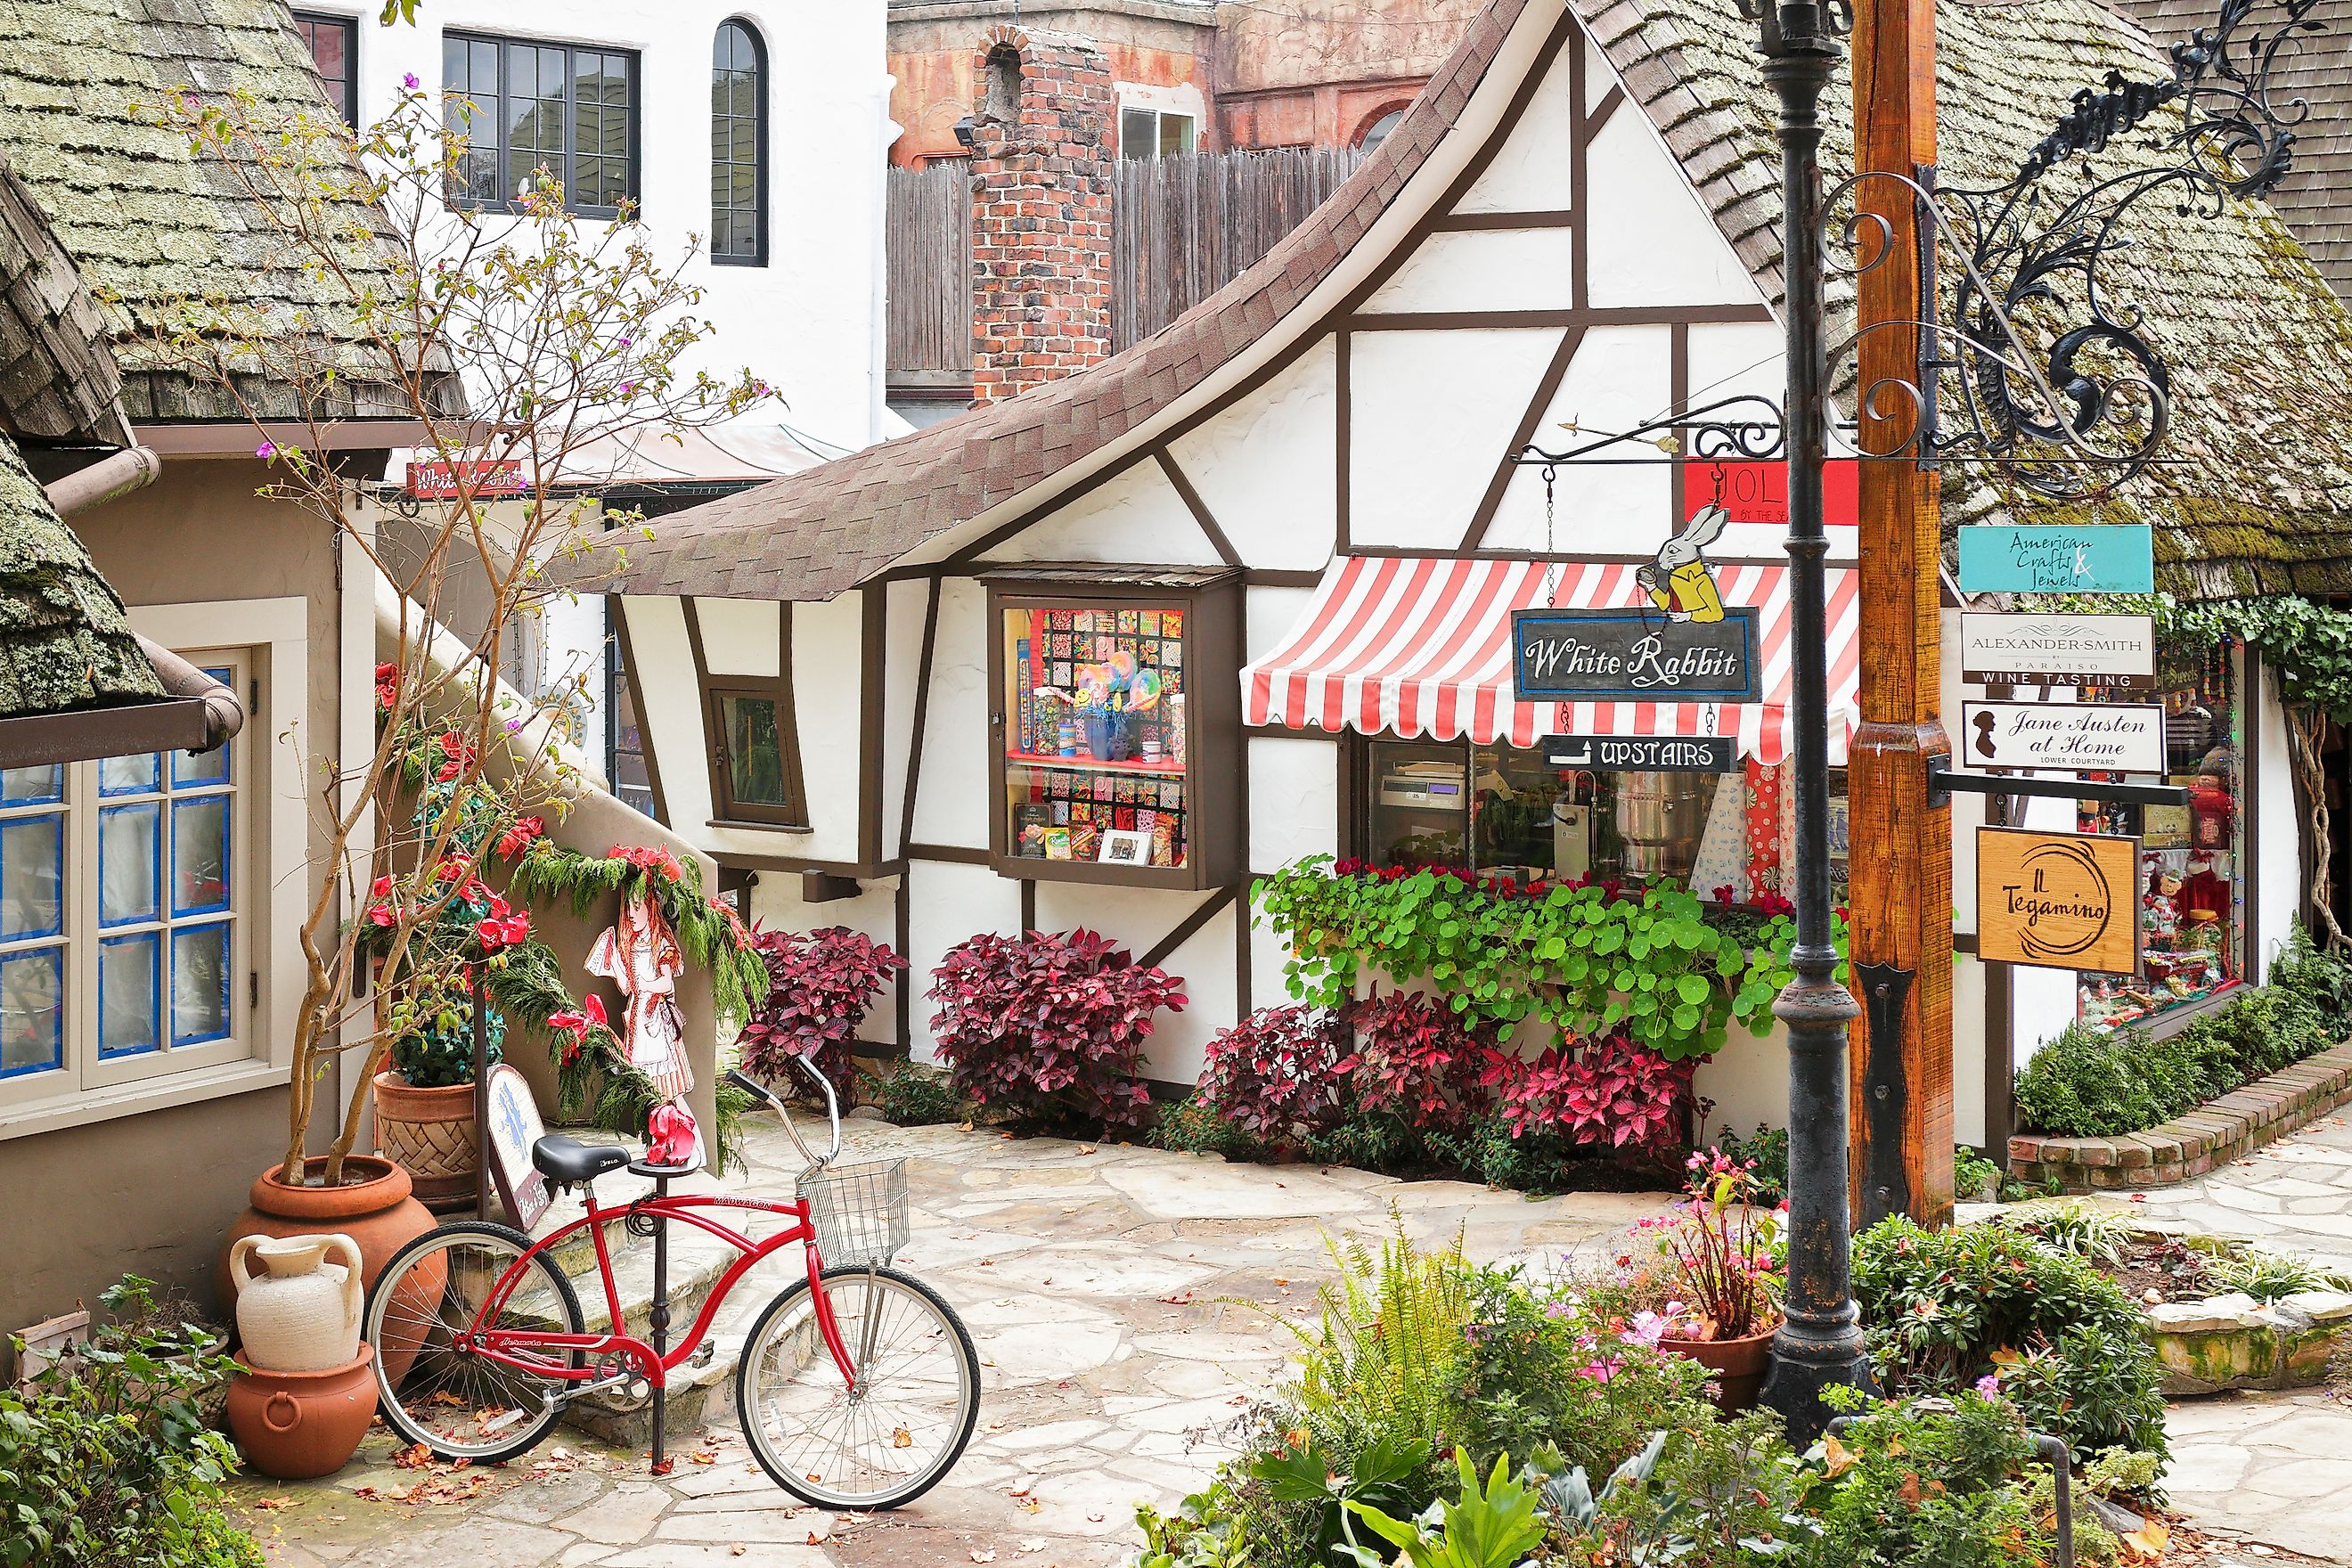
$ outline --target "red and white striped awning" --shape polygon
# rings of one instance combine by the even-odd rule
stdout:
[[[1311,603],[1276,649],[1241,672],[1245,724],[1379,733],[1529,747],[1546,734],[1738,736],[1740,752],[1769,766],[1785,759],[1791,668],[1788,568],[1779,565],[1723,565],[1716,571],[1723,604],[1758,607],[1764,700],[1754,704],[1518,701],[1513,690],[1511,612],[1524,608],[1616,608],[1647,602],[1630,565],[1481,559],[1342,556],[1328,570]],[[1859,669],[1857,579],[1853,571],[1832,568],[1827,572],[1831,761],[1842,764],[1857,709]]]

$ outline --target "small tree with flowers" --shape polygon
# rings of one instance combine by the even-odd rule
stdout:
[[[562,185],[543,167],[509,187],[464,136],[474,106],[438,101],[413,78],[385,120],[353,132],[321,102],[289,110],[245,95],[171,94],[142,112],[186,140],[207,178],[242,196],[249,228],[269,247],[268,301],[248,286],[187,296],[146,322],[158,360],[225,395],[249,423],[269,477],[259,495],[309,510],[331,527],[361,575],[345,591],[369,597],[371,571],[398,590],[399,626],[378,673],[375,742],[353,754],[300,729],[278,738],[299,757],[317,853],[303,921],[278,950],[302,964],[284,1181],[339,1184],[357,1138],[371,1080],[397,1043],[415,1065],[446,1064],[465,1018],[453,1001],[475,964],[492,966],[511,984],[545,952],[480,875],[480,858],[534,818],[559,813],[582,786],[557,743],[560,688],[527,702],[498,689],[519,627],[546,600],[543,568],[627,518],[577,492],[583,456],[743,415],[773,395],[748,373],[722,382],[683,363],[710,330],[680,256],[656,257],[625,199],[614,221],[581,221],[566,212]],[[401,518],[383,512],[331,458],[333,423],[354,418],[405,422],[439,481],[401,498]],[[323,1162],[304,1159],[320,1084],[339,1058],[357,1068]],[[462,586],[479,619],[478,634],[448,630]]]

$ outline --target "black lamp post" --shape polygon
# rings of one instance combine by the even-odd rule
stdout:
[[[1779,97],[1784,210],[1782,229],[1786,326],[1789,533],[1793,626],[1792,715],[1797,932],[1791,956],[1794,975],[1773,1006],[1788,1027],[1790,1055],[1788,1270],[1784,1321],[1773,1341],[1771,1368],[1760,1396],[1801,1443],[1819,1432],[1829,1417],[1819,1396],[1832,1384],[1868,1384],[1870,1376],[1858,1311],[1851,1294],[1848,1179],[1847,1024],[1860,1013],[1852,994],[1834,979],[1827,800],[1827,693],[1822,471],[1827,435],[1824,261],[1822,250],[1821,100],[1842,50],[1832,0],[1760,0],[1764,75]]]

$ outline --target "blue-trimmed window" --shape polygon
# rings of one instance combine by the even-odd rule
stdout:
[[[244,736],[210,753],[141,753],[83,763],[0,770],[0,1106],[220,1064],[247,1054],[254,1041],[246,1022],[256,986],[242,923],[251,891],[240,869],[245,853]],[[234,689],[244,684],[237,668],[223,663],[207,672]]]

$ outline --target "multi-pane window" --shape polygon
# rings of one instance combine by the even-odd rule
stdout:
[[[358,27],[352,17],[298,11],[293,13],[293,26],[308,47],[324,85],[329,102],[347,124],[356,125],[355,72]]]
[[[759,38],[747,23],[730,19],[715,33],[712,68],[710,255],[719,264],[762,265],[766,258],[765,205],[763,196],[766,141],[764,50]]]
[[[614,216],[622,201],[636,196],[636,55],[627,51],[449,33],[444,35],[445,123],[451,136],[465,139],[451,199],[469,205],[515,206],[543,169],[562,185],[566,210],[591,216]]]
[[[250,998],[240,976],[251,965],[242,925],[248,890],[238,868],[245,847],[238,818],[247,796],[238,773],[243,737],[203,754],[146,752],[85,763],[0,770],[0,1085],[30,1093],[119,1083],[252,1054],[241,1026]],[[207,670],[226,685],[238,680],[234,666]]]

